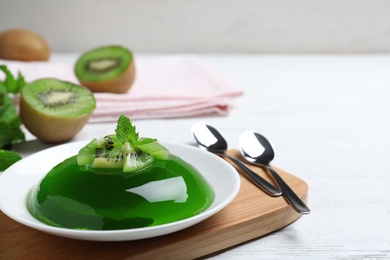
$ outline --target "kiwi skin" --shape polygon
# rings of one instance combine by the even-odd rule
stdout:
[[[20,109],[20,116],[23,123],[29,132],[38,138],[38,139],[48,143],[59,143],[68,141],[72,139],[84,126],[87,122],[91,115],[92,114],[87,115],[77,118],[64,118],[56,120],[49,116],[42,114],[38,110],[28,109],[29,105],[21,96]]]
[[[119,45],[109,45],[96,48],[83,53],[78,59],[74,67],[74,72],[80,83],[88,88],[93,92],[100,92],[117,93],[119,94],[128,92],[135,80],[136,76],[136,68],[133,52],[126,47]],[[98,73],[99,68],[96,72],[89,71],[89,64],[94,61],[99,61],[108,60],[112,58],[118,58],[123,61],[112,71],[108,71],[107,75],[103,68],[102,74]]]
[[[22,29],[14,29],[5,31],[0,34],[0,58],[8,60],[29,61],[45,61],[49,60],[50,55],[51,51],[49,45],[43,37],[36,33],[28,30]]]
[[[60,143],[68,141],[72,139],[85,125],[92,114],[92,112],[88,114],[84,114],[78,117],[54,117],[41,112],[30,105],[25,99],[22,92],[20,99],[20,117],[24,125],[30,133],[37,137],[40,140],[49,143]]]
[[[99,82],[91,82],[85,81],[79,78],[80,83],[88,88],[93,92],[104,92],[117,93],[119,94],[128,92],[132,85],[135,80],[136,70],[134,59],[133,59],[128,67],[120,76],[113,79],[109,81]]]

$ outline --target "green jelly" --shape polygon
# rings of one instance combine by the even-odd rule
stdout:
[[[192,166],[177,156],[171,155],[165,160],[156,160],[149,166],[141,170],[131,173],[123,173],[121,169],[97,169],[81,167],[77,164],[76,156],[69,158],[52,169],[36,187],[30,192],[27,203],[30,213],[37,219],[49,225],[72,229],[95,230],[110,230],[139,228],[164,224],[174,222],[194,216],[206,210],[212,203],[214,199],[214,192],[212,188],[199,172]]]

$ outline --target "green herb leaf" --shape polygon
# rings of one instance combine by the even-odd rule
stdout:
[[[139,137],[135,127],[131,122],[129,118],[124,116],[125,115],[121,114],[118,119],[117,123],[117,127],[115,131],[116,133],[117,138],[123,143],[128,142],[132,144],[136,143],[138,141]]]
[[[9,92],[14,93],[18,93],[25,84],[23,76],[19,72],[18,79],[16,80],[5,65],[0,65],[0,70],[4,72],[6,76],[5,80],[2,82],[0,81],[0,143],[0,149],[5,150],[10,150],[14,144],[20,142],[25,141],[25,135],[20,127],[22,123],[18,115],[17,114],[16,109],[12,100],[9,96]]]
[[[4,72],[6,76],[4,82],[4,84],[7,90],[7,92],[14,93],[17,87],[16,81],[13,75],[12,74],[5,65],[0,65],[0,70]]]
[[[0,81],[0,119],[1,121],[5,121],[16,116],[16,110],[12,100],[8,95],[7,91],[4,85]]]
[[[20,142],[25,141],[25,136],[24,132],[21,131],[20,127],[21,123],[19,118],[17,116],[8,122],[0,121],[0,130],[1,128],[0,137],[0,149],[7,149],[7,150],[11,149],[13,145]]]
[[[12,151],[4,150],[0,150],[0,171],[4,171],[5,170],[10,166],[21,159],[22,159],[20,155],[17,153]]]
[[[25,82],[24,76],[20,73],[22,72],[18,71],[18,76],[16,81],[17,87],[17,93],[20,93],[21,89],[26,85],[27,85],[26,80]],[[14,94],[16,94],[15,92]]]
[[[24,78],[20,72],[19,72],[16,80],[6,66],[0,64],[0,71],[4,72],[6,76],[3,82],[0,81],[0,151],[0,171],[3,171],[17,161],[21,159],[21,157],[18,153],[11,151],[13,145],[19,142],[25,141],[25,135],[20,127],[22,123],[19,117],[16,112],[16,109],[11,98],[9,97],[9,93],[16,94],[20,92],[21,88],[26,85]]]
[[[25,140],[25,135],[20,127],[22,123],[16,112],[15,107],[4,86],[4,85],[0,84],[0,130],[1,128],[0,135],[0,149],[11,149],[12,145]]]
[[[8,93],[12,93],[15,94],[20,93],[21,90],[26,84],[25,80],[22,74],[19,72],[18,71],[18,75],[16,80],[15,78],[5,65],[0,65],[0,70],[4,72],[6,76],[4,81],[3,84],[5,86]]]

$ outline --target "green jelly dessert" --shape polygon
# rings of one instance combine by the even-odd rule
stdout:
[[[76,229],[105,230],[124,229],[160,225],[184,219],[198,214],[207,209],[213,201],[214,195],[212,188],[197,170],[177,156],[171,155],[165,160],[156,160],[149,166],[133,174],[125,175],[118,169],[83,169],[77,164],[76,157],[71,157],[53,168],[30,194],[28,202],[28,207],[33,216],[44,223],[55,226]],[[95,173],[101,171],[108,174]]]
[[[112,230],[138,228],[161,225],[185,219],[196,215],[206,210],[212,203],[214,199],[214,191],[207,181],[196,168],[176,155],[170,154],[167,149],[154,141],[147,142],[138,136],[132,140],[123,142],[119,130],[116,135],[107,136],[101,139],[95,139],[79,151],[78,155],[72,156],[56,166],[31,191],[27,200],[27,206],[30,212],[35,218],[48,225],[65,228],[89,230]],[[122,155],[117,151],[111,156],[112,151],[117,147],[121,147]],[[93,151],[94,156],[86,156],[88,150]]]

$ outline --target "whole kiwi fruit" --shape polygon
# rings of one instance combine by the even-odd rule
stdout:
[[[126,93],[131,87],[135,79],[136,73],[135,63],[132,52],[127,48],[120,46],[104,46],[86,52],[81,55],[76,62],[74,70],[77,77],[81,84],[89,88],[92,92],[97,92]]]
[[[25,61],[46,61],[49,59],[51,51],[49,45],[43,37],[36,33],[28,30],[22,29],[13,29],[5,31],[0,34],[0,59],[12,60]]]
[[[20,105],[20,117],[23,123],[28,130],[39,139],[46,142],[55,143],[68,141],[74,137],[85,125],[92,114],[96,106],[96,101],[91,91],[85,87],[68,82],[59,80],[54,78],[42,78],[34,81],[23,88],[21,92]]]

